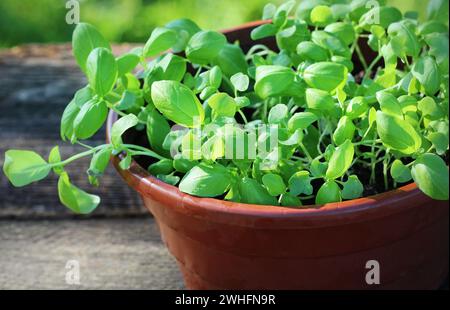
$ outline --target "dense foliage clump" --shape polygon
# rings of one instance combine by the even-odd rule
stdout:
[[[77,92],[62,115],[61,138],[86,146],[86,151],[62,161],[57,146],[51,151],[48,160],[31,151],[10,150],[5,153],[4,172],[14,186],[23,186],[46,177],[51,170],[59,175],[58,190],[62,203],[76,212],[87,213],[95,209],[101,199],[72,185],[64,166],[81,157],[93,156],[88,172],[90,182],[96,186],[112,155],[123,154],[119,167],[128,169],[134,156],[147,156],[154,159],[147,171],[166,183],[177,185],[182,192],[202,197],[217,197],[236,202],[297,207],[310,203],[322,204],[358,198],[364,194],[383,191],[414,181],[425,194],[435,199],[448,200],[449,173],[445,160],[449,145],[448,103],[449,83],[448,26],[437,21],[418,22],[416,13],[402,14],[396,7],[372,6],[365,0],[334,1],[302,1],[294,13],[295,1],[289,1],[278,7],[269,3],[264,9],[263,18],[266,22],[252,31],[252,40],[273,38],[274,48],[257,43],[244,51],[237,42],[228,42],[222,33],[202,30],[192,21],[185,19],[177,20],[154,30],[143,48],[138,48],[118,57],[113,56],[110,45],[94,27],[81,22],[73,33],[73,51],[76,60],[87,77],[89,84]],[[111,129],[111,143],[92,147],[79,142],[91,137],[102,127],[110,110],[121,116]],[[122,135],[131,128],[146,134],[150,148],[123,142]]]

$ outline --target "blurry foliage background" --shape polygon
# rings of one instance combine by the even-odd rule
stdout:
[[[185,17],[192,19],[205,29],[217,30],[238,25],[244,22],[259,19],[264,5],[269,2],[279,4],[284,0],[137,0],[79,0],[81,12],[79,21],[93,23],[110,41],[119,42],[145,42],[154,27],[162,25],[174,19]],[[67,10],[65,6],[66,0],[0,0],[0,48],[8,47],[31,42],[66,42],[71,40],[71,35],[74,25],[68,25],[65,21]],[[417,10],[424,17],[428,0],[388,0],[388,4],[396,6],[404,11]]]

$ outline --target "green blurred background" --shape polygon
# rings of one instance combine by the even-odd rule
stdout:
[[[162,25],[171,20],[183,17],[191,18],[203,28],[216,30],[240,24],[244,22],[259,19],[264,5],[269,2],[280,3],[284,0],[137,0],[80,0],[80,20],[94,24],[110,41],[119,42],[145,42],[154,27]],[[71,34],[74,26],[66,24],[65,17],[67,12],[65,0],[0,0],[0,48],[8,47],[31,42],[66,42],[71,40]],[[415,10],[425,15],[428,0],[388,0],[389,5],[394,5],[405,11]]]

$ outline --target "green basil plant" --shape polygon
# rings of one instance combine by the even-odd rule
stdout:
[[[77,159],[88,156],[92,158],[87,174],[91,184],[97,185],[112,156],[121,154],[120,169],[129,169],[133,157],[150,157],[148,171],[157,178],[178,188],[182,192],[201,197],[215,197],[235,202],[292,207],[338,202],[390,190],[408,182],[415,182],[422,192],[436,200],[449,200],[448,152],[449,148],[449,26],[435,18],[445,1],[431,1],[428,21],[419,22],[418,14],[404,13],[380,0],[376,7],[371,0],[304,0],[296,9],[294,0],[278,6],[271,4],[265,6],[262,19],[267,21],[250,32],[255,44],[244,51],[237,42],[229,42],[220,32],[201,30],[192,20],[180,19],[155,29],[144,46],[118,56],[113,54],[110,45],[94,27],[85,23],[78,24],[73,33],[73,53],[89,84],[77,91],[61,116],[61,140],[86,147],[84,152],[63,159],[56,145],[46,159],[30,150],[7,150],[2,170],[13,185],[19,187],[41,180],[53,171],[59,176],[58,189],[61,202],[76,213],[90,213],[98,206],[101,198],[87,193],[72,184],[65,167]],[[102,128],[110,110],[120,116],[112,126],[110,143],[96,146],[83,143]],[[148,138],[148,147],[124,142],[122,135],[132,128]],[[273,38],[273,49],[259,42],[266,38]]]

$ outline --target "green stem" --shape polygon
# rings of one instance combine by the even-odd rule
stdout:
[[[248,121],[245,115],[241,109],[239,109],[238,112],[241,116],[242,117],[245,124],[249,123],[248,122]]]
[[[313,161],[313,159],[311,155],[309,153],[306,148],[303,144],[304,143],[300,143],[299,145],[301,149],[304,153],[307,156],[308,160]]]
[[[369,66],[367,69],[363,78],[363,80],[369,78],[375,65],[381,60],[382,56],[383,55],[378,55]]]
[[[368,65],[365,59],[363,54],[362,53],[360,48],[357,44],[355,49],[358,56],[360,60],[362,65],[363,65],[364,70],[366,73],[368,69]]]
[[[142,152],[140,153],[143,153],[138,155],[144,155],[156,158],[160,160],[167,159],[167,158],[162,156],[147,148],[141,146],[130,144],[123,144],[124,147],[128,149],[134,149]]]
[[[53,168],[54,167],[65,166],[73,162],[74,161],[93,154],[97,151],[101,149],[109,146],[111,144],[105,144],[90,149],[90,150],[74,155],[65,160],[55,163],[49,164],[49,166]]]

